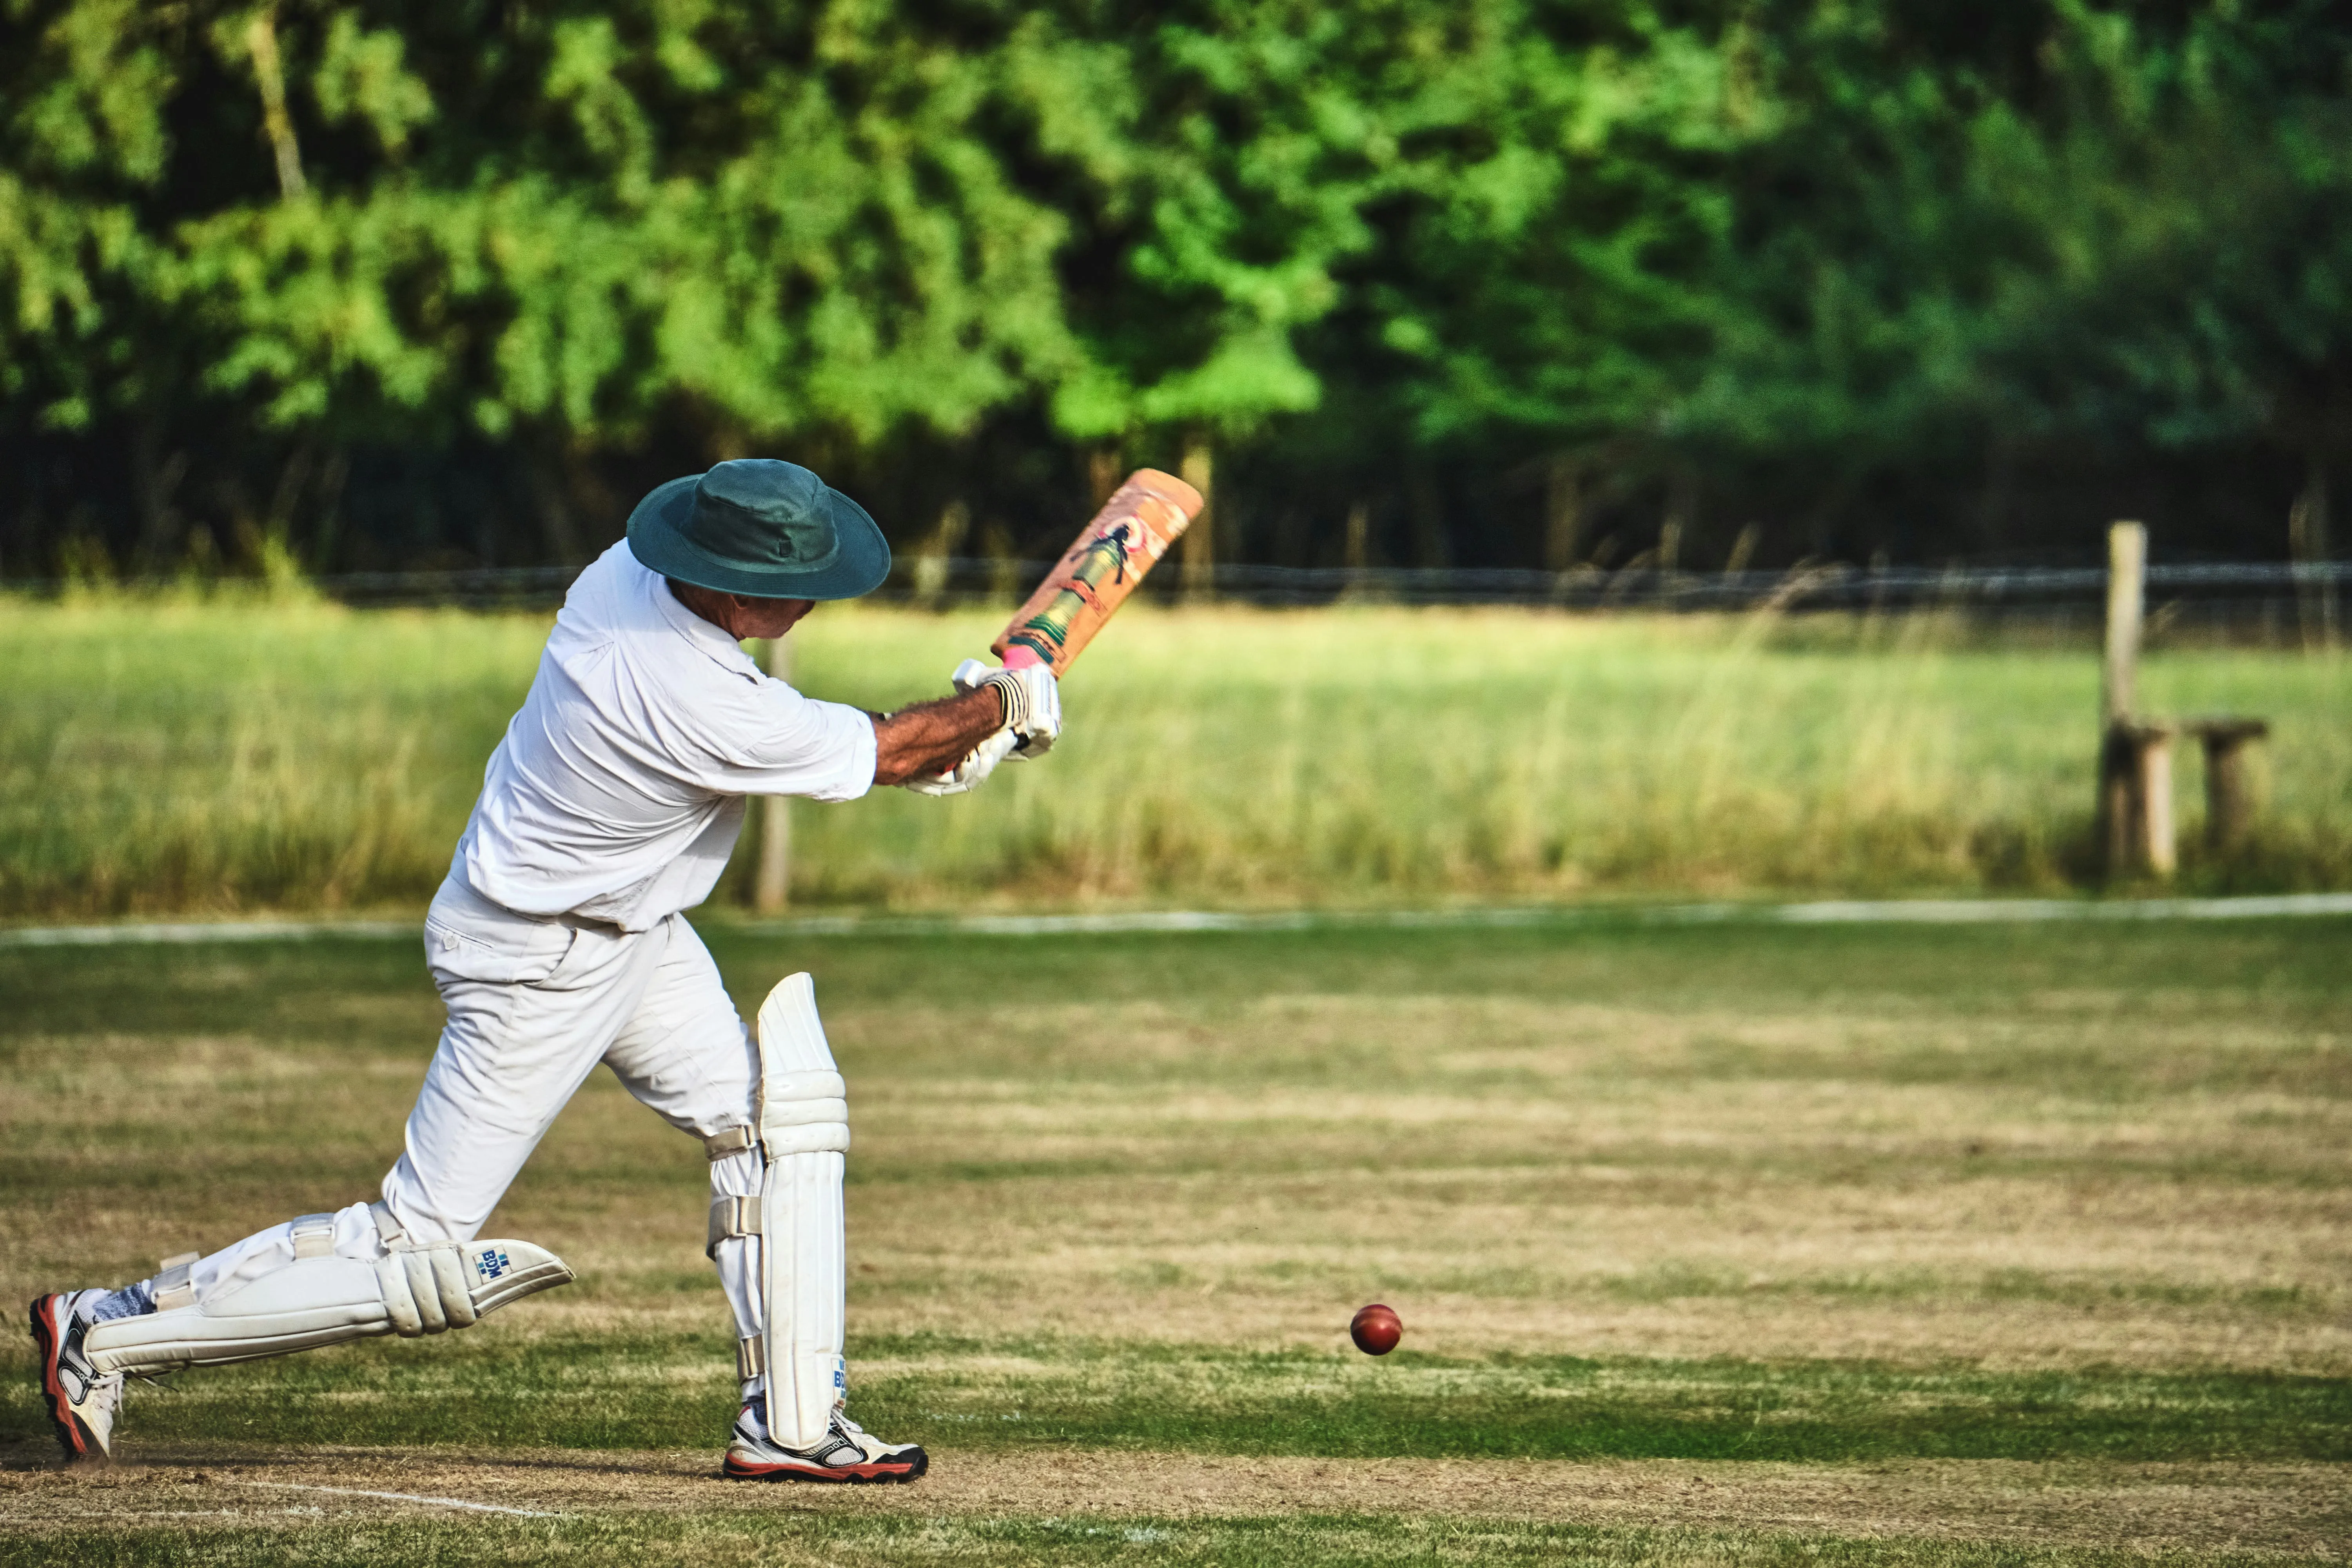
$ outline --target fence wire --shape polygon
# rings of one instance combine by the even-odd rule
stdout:
[[[1328,568],[1220,563],[1205,574],[1170,561],[1148,580],[1142,594],[1162,602],[1198,598],[1274,607],[1369,604],[1550,606],[1579,611],[1706,612],[1777,608],[1790,612],[1945,609],[2062,619],[2103,606],[2107,577],[2105,568],[1960,565],[1944,568],[1803,565],[1784,571],[1684,572],[1646,568],[1614,573],[1585,566],[1564,573],[1498,568]],[[2291,624],[2332,612],[2352,583],[2352,562],[2151,564],[2146,577],[2151,614],[2238,619],[2269,617]],[[548,605],[560,603],[578,568],[541,567],[472,571],[341,574],[320,578],[317,585],[332,597],[356,605]],[[1052,562],[992,558],[903,557],[875,599],[945,606],[1014,603],[1045,576]]]
[[[1942,568],[1809,564],[1780,571],[1684,572],[1648,567],[1613,572],[1586,566],[1561,573],[1507,568],[1334,568],[1223,563],[1204,572],[1171,560],[1148,580],[1140,595],[1161,603],[1204,601],[1276,607],[1367,605],[1547,606],[1580,612],[1699,613],[1771,609],[1788,613],[1953,611],[1973,619],[2070,627],[2095,625],[2102,613],[2108,574],[2101,567],[1957,565]],[[2151,626],[2255,631],[2281,640],[2336,639],[2339,603],[2352,584],[2352,562],[2150,564],[2146,581]],[[348,573],[318,577],[314,586],[333,599],[352,605],[544,608],[559,605],[580,568],[556,566],[446,571]],[[1011,605],[1025,596],[1054,563],[1005,558],[902,556],[876,600],[931,606]],[[7,584],[16,591],[55,594],[62,584],[52,582]]]

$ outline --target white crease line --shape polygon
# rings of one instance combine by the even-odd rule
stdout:
[[[1767,907],[1766,917],[1790,923],[1978,923],[2003,921],[2249,919],[2352,914],[2352,894],[2336,893],[2203,899],[2168,899],[2102,901],[2051,900],[1834,901]]]
[[[1164,910],[1094,914],[866,917],[828,916],[710,923],[707,930],[758,937],[979,935],[1021,937],[1211,932],[1244,933],[1374,929],[1477,929],[1608,924],[1966,924],[2086,921],[2221,920],[2352,915],[2352,892],[2294,895],[2104,900],[2082,899],[1828,900],[1793,903],[1715,902],[1676,905],[1520,905],[1462,909],[1256,912]]]
[[[1251,912],[1174,910],[1089,914],[871,917],[824,916],[772,921],[712,921],[707,930],[756,937],[1049,936],[1212,932],[1249,933],[1360,929],[1478,929],[1557,925],[1749,923],[1829,924],[1968,924],[2072,921],[2266,919],[2352,915],[2352,892],[2289,895],[2102,900],[2053,899],[1831,900],[1794,903],[1709,903],[1677,905],[1527,905],[1447,910]],[[0,929],[0,948],[117,945],[343,938],[421,938],[421,922],[254,921]]]
[[[406,937],[422,940],[422,921],[282,921],[127,924],[109,926],[37,927],[0,930],[0,945],[30,947],[289,940],[340,937],[367,939]]]
[[[529,1510],[451,1498],[427,1496],[377,1490],[290,1483],[243,1480],[234,1480],[230,1484],[247,1487],[396,1500],[530,1518],[564,1518],[570,1516],[555,1511]]]

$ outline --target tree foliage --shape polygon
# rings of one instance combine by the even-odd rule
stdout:
[[[1010,4],[1008,0],[278,0],[268,3],[6,0],[0,7],[0,437],[29,475],[5,537],[11,575],[79,538],[159,569],[227,524],[256,537],[335,505],[352,461],[373,464],[369,492],[430,510],[425,468],[522,472],[530,482],[468,504],[539,508],[559,551],[583,473],[623,481],[735,451],[786,449],[872,476],[925,528],[934,491],[1073,486],[1083,449],[1160,458],[1179,442],[1214,439],[1259,500],[1261,552],[1327,555],[1349,501],[1440,492],[1439,521],[1494,559],[1527,556],[1531,472],[1572,460],[1632,521],[1673,482],[1718,496],[1720,515],[1810,515],[1811,547],[1869,542],[1872,499],[1967,490],[1918,549],[2031,545],[1998,521],[2018,476],[2273,462],[2308,493],[2352,439],[2352,26],[2318,0],[2006,0],[1959,9],[1919,0],[1406,0]],[[316,532],[314,563],[383,559],[359,531]]]

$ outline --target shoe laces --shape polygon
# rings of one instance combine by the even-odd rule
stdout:
[[[834,1435],[852,1445],[869,1459],[892,1451],[892,1446],[869,1433],[836,1405],[832,1417],[832,1431]]]

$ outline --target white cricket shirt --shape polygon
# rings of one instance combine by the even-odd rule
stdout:
[[[527,698],[488,763],[483,787],[451,869],[486,899],[529,915],[575,914],[639,931],[706,899],[724,868],[744,821],[746,795],[799,795],[834,802],[858,798],[872,785],[877,745],[871,719],[855,707],[811,700],[762,672],[730,635],[677,604],[662,577],[639,563],[624,540],[586,569],[570,588]]]

